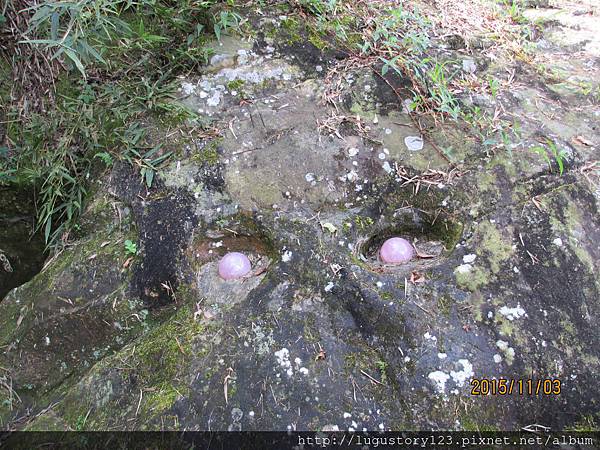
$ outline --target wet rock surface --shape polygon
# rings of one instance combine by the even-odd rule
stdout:
[[[6,188],[0,188],[0,300],[4,297],[9,291],[31,279],[41,268],[46,257],[43,238],[39,233],[35,233],[34,219],[35,215],[31,193],[21,192]]]
[[[600,397],[593,391],[600,368],[599,197],[597,160],[600,133],[595,124],[600,113],[598,103],[532,83],[531,73],[516,74],[516,87],[495,99],[476,99],[492,110],[501,104],[519,118],[522,135],[510,154],[484,151],[454,127],[437,129],[420,145],[413,145],[422,135],[398,98],[393,103],[373,72],[361,68],[347,74],[338,110],[322,101],[323,73],[306,69],[307,62],[321,66],[316,47],[301,64],[281,47],[227,37],[204,74],[182,80],[179,101],[220,124],[223,137],[193,143],[170,164],[150,191],[123,167],[116,167],[99,188],[88,216],[95,228],[64,253],[55,256],[45,271],[0,302],[2,367],[6,367],[17,397],[0,406],[3,427],[20,419],[27,407],[41,415],[27,423],[28,429],[73,429],[84,416],[86,429],[303,430],[335,425],[340,429],[515,429],[533,422],[562,429],[598,412]],[[561,379],[561,395],[471,396],[471,378]],[[402,236],[415,245],[416,258],[396,267],[385,267],[376,258],[379,245],[390,236]],[[225,281],[217,275],[218,258],[228,251],[242,251],[250,257],[254,269],[246,278]],[[548,136],[566,150],[563,175],[559,175],[557,161],[545,162],[527,149]],[[122,246],[126,237],[139,242],[140,252],[130,261]],[[595,47],[587,45],[572,63],[590,58]],[[449,157],[439,150],[450,142],[454,150]],[[478,64],[476,73],[502,68]],[[577,101],[577,114],[568,106]]]

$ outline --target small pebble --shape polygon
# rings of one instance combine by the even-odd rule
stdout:
[[[406,147],[411,151],[419,151],[423,149],[424,144],[423,139],[419,136],[407,136],[404,140]]]

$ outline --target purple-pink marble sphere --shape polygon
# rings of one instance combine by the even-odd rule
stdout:
[[[251,268],[251,264],[246,255],[238,252],[232,252],[226,254],[219,263],[218,270],[220,277],[226,280],[241,278],[250,272]]]
[[[413,258],[414,254],[414,249],[410,242],[405,239],[397,237],[393,237],[384,242],[379,252],[380,259],[387,264],[398,264],[407,262]]]

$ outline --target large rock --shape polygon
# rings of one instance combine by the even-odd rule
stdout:
[[[322,102],[323,79],[290,56],[294,46],[260,47],[228,40],[224,56],[214,59],[207,73],[183,81],[180,101],[209,115],[224,131],[221,139],[197,141],[183,147],[149,192],[126,167],[117,167],[97,195],[89,220],[100,220],[68,251],[59,255],[31,282],[13,291],[0,306],[3,354],[0,365],[8,368],[14,391],[10,405],[1,412],[4,421],[17,417],[28,406],[44,412],[27,429],[184,429],[188,430],[421,429],[511,430],[534,422],[561,429],[584,421],[598,412],[599,395],[591,388],[600,369],[600,320],[598,173],[590,163],[590,150],[571,147],[568,131],[553,137],[567,151],[561,176],[556,161],[548,163],[517,145],[511,152],[488,154],[453,127],[440,127],[420,149],[410,149],[405,139],[421,136],[399,101],[395,110],[390,109],[390,93],[368,70],[351,71],[341,85],[339,109]],[[473,396],[471,379],[560,379],[560,394]],[[413,240],[420,256],[403,266],[390,269],[377,262],[377,247],[392,234]],[[217,276],[217,259],[227,251],[244,251],[252,259],[253,271],[247,279],[224,281]],[[523,142],[531,143],[540,130],[527,115],[529,93],[523,88],[508,99],[523,119]],[[124,238],[137,239],[141,253],[125,268]],[[585,139],[598,143],[600,132],[589,127]],[[130,221],[123,224],[115,212],[128,210]],[[585,120],[594,113],[591,106],[581,113]],[[441,147],[455,149],[442,157]],[[564,108],[553,112],[569,116]]]

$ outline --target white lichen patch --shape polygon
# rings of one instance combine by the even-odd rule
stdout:
[[[358,174],[356,171],[352,170],[351,171],[347,173],[345,177],[348,181],[352,182],[358,180],[359,178]]]
[[[471,59],[466,59],[462,61],[462,67],[463,71],[468,72],[466,73],[472,73],[476,72],[477,68],[475,61]]]
[[[215,107],[219,105],[221,102],[221,94],[220,90],[214,90],[211,95],[206,101],[207,105],[211,107]]]
[[[512,321],[521,317],[526,316],[526,312],[525,311],[520,305],[521,304],[517,304],[517,306],[513,308],[510,308],[506,306],[502,306],[499,310],[499,313],[506,317],[508,320]]]
[[[451,371],[450,375],[457,386],[461,387],[464,386],[465,382],[471,379],[474,375],[473,367],[471,363],[466,359],[459,359],[458,363],[462,365],[463,369],[459,371]]]
[[[282,348],[282,349],[274,353],[277,359],[279,365],[286,373],[289,377],[293,377],[295,371],[305,376],[309,375],[309,370],[302,365],[302,359],[298,357],[294,358],[293,363],[294,363],[293,367],[290,358],[290,351],[286,348]],[[277,376],[279,377],[279,373]]]
[[[359,149],[354,147],[349,149],[348,150],[348,154],[350,157],[354,157],[355,156],[359,153]]]
[[[388,174],[390,174],[393,170],[388,161],[385,161],[382,166],[383,170]]]
[[[502,340],[498,340],[496,343],[496,345],[499,349],[503,351],[507,349],[508,347],[508,342]]]
[[[286,348],[282,348],[281,350],[274,352],[277,359],[278,364],[284,369],[289,377],[293,376],[293,371],[291,363],[289,356],[289,350]]]
[[[427,331],[424,335],[424,338],[428,340],[431,340],[435,342],[437,341],[437,337],[433,335],[432,335],[428,332]]]
[[[184,94],[185,95],[191,95],[195,93],[196,87],[195,85],[189,82],[184,81],[181,85],[181,90]]]
[[[185,98],[184,102],[192,106],[200,113],[210,116],[227,106],[226,95],[230,95],[235,101],[242,91],[252,90],[252,85],[259,86],[266,82],[290,81],[297,77],[299,70],[282,60],[273,59],[271,55],[261,56],[249,50],[239,49],[235,54],[219,53],[213,56],[209,68],[209,73],[196,82],[186,79],[182,80],[179,90]],[[264,99],[265,104],[271,103],[273,99]]]
[[[270,352],[271,348],[275,342],[272,331],[265,333],[264,329],[258,325],[254,325],[252,328],[253,333],[252,340],[252,344],[253,348],[257,355],[265,355]]]
[[[220,71],[217,75],[230,81],[239,80],[255,84],[259,84],[269,80],[291,80],[292,76],[292,72],[287,67],[281,66],[270,67],[268,65],[261,70],[259,68],[250,66],[251,67],[227,68]],[[261,59],[262,58],[257,58],[257,64]]]
[[[507,341],[499,340],[496,343],[496,345],[499,349],[504,354],[507,364],[511,365],[514,360],[515,352],[514,348],[510,347]]]
[[[429,373],[428,377],[434,384],[436,388],[439,393],[445,393],[446,383],[451,376],[442,371],[435,371],[430,373]]]

